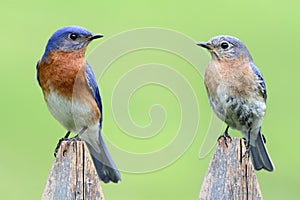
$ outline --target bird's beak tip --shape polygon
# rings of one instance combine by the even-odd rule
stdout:
[[[201,42],[197,43],[197,45],[207,49],[211,49],[211,47],[210,43],[206,42]]]
[[[94,34],[88,39],[92,40],[104,37],[104,35],[102,34]]]

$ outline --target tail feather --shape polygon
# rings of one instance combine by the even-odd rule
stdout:
[[[115,183],[116,183],[121,180],[121,177],[119,172],[116,166],[109,153],[101,135],[100,133],[99,140],[96,141],[97,147],[94,147],[95,143],[89,143],[89,141],[86,141],[87,146],[89,150],[95,166],[97,173],[99,177],[103,182],[107,183],[111,181]]]
[[[269,155],[265,146],[263,136],[260,131],[259,134],[255,142],[255,146],[253,145],[251,145],[250,149],[252,162],[255,169],[255,170],[259,170],[264,169],[271,172],[274,170],[274,167]]]

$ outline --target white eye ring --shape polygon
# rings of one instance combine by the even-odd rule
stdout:
[[[75,40],[80,37],[77,33],[71,33],[67,36],[72,40]]]
[[[230,46],[230,45],[227,41],[223,41],[223,43],[222,41],[220,45],[223,50],[224,48],[224,50],[229,48]]]

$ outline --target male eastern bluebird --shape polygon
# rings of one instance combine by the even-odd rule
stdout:
[[[37,62],[37,79],[39,84],[42,89],[47,106],[52,115],[68,130],[66,137],[72,132],[76,133],[79,138],[85,141],[90,152],[99,177],[102,181],[106,183],[110,181],[117,183],[121,179],[120,174],[105,145],[101,135],[102,121],[102,105],[99,91],[93,71],[85,58],[85,52],[88,45],[92,40],[103,37],[103,35],[97,34],[93,34],[84,28],[77,26],[68,26],[57,30],[50,38],[48,42],[43,57]]]
[[[266,109],[266,98],[267,100],[266,86],[263,77],[258,68],[254,65],[252,57],[244,44],[237,38],[230,36],[215,36],[207,42],[198,43],[198,45],[207,49],[211,53],[212,59],[206,69],[204,80],[209,99],[209,102],[216,115],[228,125],[224,133],[225,138],[228,136],[228,128],[236,129],[242,132],[247,142],[247,151],[250,151],[252,162],[256,170],[264,169],[270,171],[274,170],[272,162],[268,154],[265,144],[265,139],[261,131],[262,122]]]

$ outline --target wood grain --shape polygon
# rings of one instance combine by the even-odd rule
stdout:
[[[66,150],[67,141],[63,141],[58,151],[57,156],[54,161],[45,186],[42,196],[42,200],[103,200],[104,196],[100,185],[98,176],[88,150],[84,142],[82,141],[72,141]]]
[[[210,199],[219,200],[258,200],[262,199],[262,195],[259,186],[258,181],[256,177],[254,169],[250,160],[248,154],[244,154],[246,150],[243,139],[237,138],[227,139],[226,142],[222,136],[218,141],[218,145],[212,158],[208,170],[201,187],[199,198],[201,200],[212,200]]]

